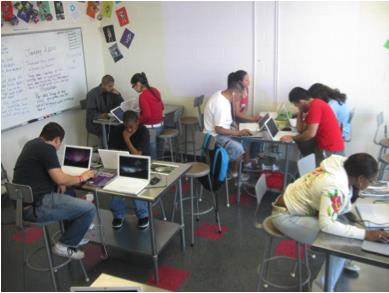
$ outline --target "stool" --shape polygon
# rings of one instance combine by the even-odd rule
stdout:
[[[164,129],[160,135],[157,137],[160,139],[165,143],[166,142],[170,143],[169,144],[169,150],[172,163],[173,162],[175,161],[174,158],[174,152],[173,145],[173,141],[176,141],[176,139],[179,135],[179,130],[175,129]],[[162,158],[164,158],[163,156]]]
[[[193,147],[193,153],[194,161],[196,161],[196,149],[195,133],[196,129],[199,125],[198,123],[198,119],[195,117],[182,117],[180,121],[181,124],[184,128],[185,135],[184,138],[184,152],[186,156],[187,154],[187,147],[188,143],[191,143]],[[191,129],[192,135],[192,140],[190,141],[189,142],[187,137],[188,135],[188,128]]]
[[[380,166],[379,170],[378,179],[381,180],[383,179],[385,169],[388,164],[389,166],[389,153],[385,153],[387,154],[383,154],[379,159]]]
[[[276,284],[267,279],[268,271],[268,266],[270,262],[283,259],[295,262],[295,267],[297,264],[298,272],[298,283],[299,291],[302,291],[304,285],[309,284],[311,274],[308,263],[308,256],[307,252],[306,245],[297,242],[296,248],[297,250],[297,259],[295,260],[292,258],[285,256],[272,256],[272,243],[274,238],[280,239],[290,239],[279,231],[273,224],[271,215],[263,221],[262,226],[267,235],[267,239],[263,256],[262,265],[260,265],[259,276],[257,286],[257,291],[262,291],[263,287],[267,287],[267,285],[284,290],[293,288],[296,286],[288,286]],[[303,265],[301,261],[300,248],[303,245],[305,253],[305,262]],[[302,279],[302,266],[304,265],[306,272],[306,278]],[[295,272],[292,272],[290,276],[295,277]]]

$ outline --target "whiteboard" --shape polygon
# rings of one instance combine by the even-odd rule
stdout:
[[[1,131],[8,129],[44,118],[71,108],[79,107],[79,101],[85,98],[87,90],[87,82],[81,28],[72,28],[59,30],[7,35],[1,35]]]

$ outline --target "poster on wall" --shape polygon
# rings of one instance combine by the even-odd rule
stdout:
[[[116,13],[120,26],[128,25],[129,21],[126,9],[127,8],[123,7],[121,8],[116,10]]]
[[[17,2],[15,5],[15,7],[18,11],[17,16],[21,19],[27,23],[29,22],[31,18],[31,14],[33,13],[33,6],[30,2],[26,1],[22,2],[23,3]]]
[[[109,50],[112,57],[115,63],[119,61],[119,60],[123,58],[123,56],[120,51],[116,42],[113,46],[109,47]]]
[[[113,6],[114,3],[111,1],[102,1],[102,5],[101,12],[102,16],[109,18],[111,18],[112,14]]]
[[[64,10],[62,1],[54,1],[54,5],[55,9],[56,17],[57,20],[64,20],[65,18],[64,14]]]
[[[52,20],[52,16],[50,12],[50,6],[48,1],[37,1],[38,12],[39,18],[40,16],[41,21],[46,20],[46,21],[50,21]]]
[[[129,48],[131,44],[134,37],[134,33],[129,30],[126,27],[121,38],[120,43],[124,45],[127,48]]]
[[[75,3],[70,3],[68,6],[68,11],[71,18],[71,19],[76,20],[78,20],[80,18],[80,14],[77,6]]]
[[[105,37],[105,39],[107,43],[114,42],[116,41],[116,39],[113,25],[103,26],[103,30]]]
[[[87,4],[87,10],[86,14],[92,18],[95,18],[96,14],[98,11],[99,10],[98,5],[96,1],[88,1]]]
[[[4,21],[11,21],[11,20],[13,17],[13,10],[12,1],[2,1],[1,4],[1,9],[2,15],[4,19]]]

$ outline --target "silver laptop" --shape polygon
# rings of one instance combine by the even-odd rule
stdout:
[[[93,153],[92,147],[75,146],[71,145],[65,145],[64,154],[62,164],[62,171],[69,175],[76,176],[80,176],[84,172],[90,169],[92,158],[92,151]]]
[[[264,135],[262,131],[264,127],[266,122],[270,117],[268,113],[263,117],[262,117],[260,121],[256,123],[239,123],[239,128],[240,130],[244,129],[248,129],[251,133],[250,137],[251,136],[256,137],[263,137]]]
[[[134,286],[119,286],[111,287],[105,286],[107,287],[70,287],[70,292],[140,292],[142,291],[140,287]]]
[[[118,154],[119,155],[129,155],[129,152],[127,151],[121,151],[102,149],[98,149],[98,152],[104,168],[107,169],[116,169],[117,167]]]
[[[356,209],[359,214],[364,226],[367,228],[389,228],[389,205],[385,203],[368,204],[360,203],[356,203]]]
[[[117,176],[109,183],[102,189],[106,190],[132,194],[135,195],[139,194],[150,182],[150,156],[123,155],[118,155],[117,168]]]
[[[362,244],[362,250],[384,255],[389,256],[389,243],[379,243],[381,242],[370,241],[364,240]]]
[[[273,141],[279,141],[281,137],[286,136],[284,135],[289,135],[293,136],[297,134],[297,132],[291,131],[280,131],[277,126],[273,118],[269,118],[265,123],[265,127],[270,136]]]
[[[123,108],[122,110],[121,106],[119,106],[115,108],[110,111],[111,115],[118,121],[121,123],[123,123],[123,119],[124,113]]]

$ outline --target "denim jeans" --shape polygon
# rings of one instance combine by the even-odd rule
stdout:
[[[120,219],[124,218],[127,212],[127,207],[124,198],[120,197],[113,197],[111,201],[111,210],[113,214],[114,218],[120,218]],[[135,200],[132,202],[134,203],[135,211],[136,215],[138,219],[142,219],[148,217],[148,212],[147,201]]]
[[[307,244],[312,244],[320,231],[319,223],[317,217],[292,215],[285,211],[277,213],[273,213],[272,221],[275,227],[281,231],[282,233],[299,242]],[[344,268],[345,259],[331,255],[329,265],[330,269],[329,284],[330,291],[334,291],[337,282]],[[313,282],[312,287],[313,291],[323,290],[324,286],[325,266],[323,265],[319,273]]]
[[[65,245],[73,247],[77,247],[79,243],[86,233],[95,217],[96,211],[94,204],[87,201],[64,194],[52,193],[44,195],[40,206],[37,206],[35,210],[36,216],[34,215],[32,207],[24,210],[23,215],[25,220],[33,222],[42,222],[66,220],[69,222],[64,233],[59,240],[59,242]]]
[[[151,159],[156,160],[157,158],[158,153],[157,146],[158,137],[161,133],[163,130],[163,126],[159,127],[153,128],[148,128],[150,136],[150,144],[149,148]]]

